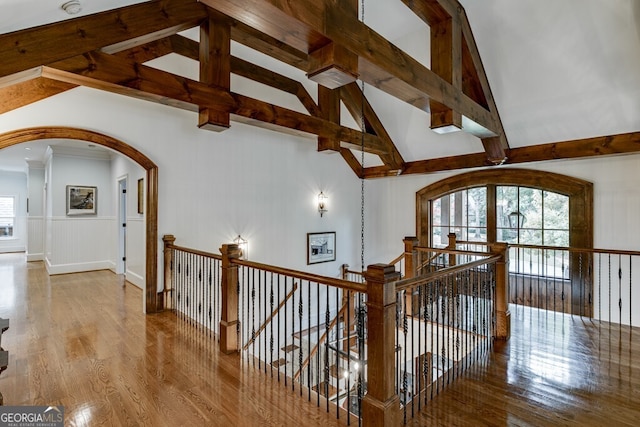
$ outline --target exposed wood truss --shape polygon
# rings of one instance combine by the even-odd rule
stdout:
[[[356,0],[162,0],[157,0],[0,36],[0,114],[83,85],[164,104],[198,113],[198,127],[222,132],[237,121],[283,132],[318,137],[318,150],[338,152],[358,176],[369,178],[562,158],[640,151],[638,134],[631,134],[510,149],[465,11],[456,0],[402,0],[431,30],[431,69],[427,68],[378,34],[359,20]],[[356,78],[428,113],[425,118],[437,132],[461,129],[480,137],[485,152],[446,158],[405,162],[373,107],[363,95]],[[317,102],[307,91],[302,83],[231,55],[231,40],[242,44],[305,72],[309,78],[319,83]],[[233,92],[230,83],[231,73],[294,95],[307,112],[299,112]],[[197,81],[151,67],[146,62],[173,53],[200,62],[200,76]],[[364,168],[351,150],[361,150],[379,157],[384,165]],[[341,103],[360,126],[359,130],[341,125]],[[188,28],[200,28],[200,43],[176,34]]]

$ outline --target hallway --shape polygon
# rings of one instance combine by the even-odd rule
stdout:
[[[124,425],[155,426],[330,426],[339,424],[333,416],[301,399],[294,393],[267,378],[241,366],[237,356],[224,356],[217,351],[217,344],[180,321],[170,312],[146,316],[142,314],[142,292],[108,270],[68,275],[48,276],[42,263],[24,263],[24,254],[1,254],[0,259],[0,317],[10,318],[10,328],[3,336],[2,345],[9,352],[10,364],[0,377],[0,389],[7,405],[64,405],[66,426],[117,426]]]

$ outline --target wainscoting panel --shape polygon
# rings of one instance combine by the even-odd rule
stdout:
[[[144,218],[137,216],[135,217],[128,217],[127,219],[126,266],[126,280],[143,289],[145,285],[145,223]]]
[[[49,274],[59,274],[104,269],[114,269],[115,265],[111,255],[117,240],[117,235],[114,231],[116,221],[114,217],[55,217],[51,219],[50,240],[51,245],[46,264]]]
[[[44,260],[44,217],[40,216],[29,216],[27,220],[27,231],[28,235],[27,240],[27,261],[40,261]]]

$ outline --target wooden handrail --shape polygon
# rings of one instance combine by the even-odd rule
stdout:
[[[496,262],[501,259],[501,255],[495,255],[484,259],[473,261],[467,263],[445,268],[432,272],[427,273],[421,276],[407,279],[396,282],[396,291],[398,292],[411,289],[448,275],[479,266]]]
[[[390,265],[394,265],[398,263],[402,260],[403,260],[405,256],[404,252],[397,257],[395,259],[388,263]]]
[[[431,264],[431,262],[439,256],[441,255],[440,253],[436,253],[427,260],[421,264],[417,270],[419,272],[423,270],[427,265]]]
[[[298,287],[297,282],[294,282],[293,288],[285,297],[271,314],[267,318],[263,323],[258,329],[254,335],[243,347],[243,351],[247,350],[247,349],[265,329],[268,323],[272,320],[275,315],[286,303],[294,294]]]
[[[553,246],[527,245],[519,244],[509,245],[511,247],[529,249],[554,250],[573,252],[578,252],[595,253],[602,254],[623,255],[640,256],[640,251],[619,250],[588,248],[559,247]]]
[[[311,273],[304,272],[270,265],[249,261],[237,259],[233,259],[231,262],[235,265],[249,267],[277,274],[288,276],[299,279],[339,288],[344,290],[365,293],[367,292],[367,285],[359,283],[335,278],[327,277]]]
[[[455,254],[462,255],[483,256],[487,256],[490,252],[476,251],[471,251],[454,249],[442,248],[417,247],[416,247],[417,251],[428,252],[436,252],[439,254]]]
[[[218,260],[222,260],[222,255],[193,249],[175,245],[171,244],[167,245],[166,244],[166,248],[178,250],[184,252],[202,256],[213,258]]]
[[[510,247],[530,249],[553,250],[573,252],[578,252],[597,253],[604,254],[625,255],[640,256],[640,251],[620,250],[609,249],[591,248],[568,247],[554,246],[539,245],[517,244],[509,244]],[[489,246],[490,244],[486,242],[458,241],[457,244],[471,244]]]

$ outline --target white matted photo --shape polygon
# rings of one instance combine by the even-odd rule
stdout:
[[[335,244],[336,236],[336,232],[322,232],[320,233],[307,233],[307,264],[311,264],[334,261],[336,260]]]
[[[66,213],[68,216],[81,215],[96,215],[97,211],[97,187],[93,186],[84,186],[66,185]]]

